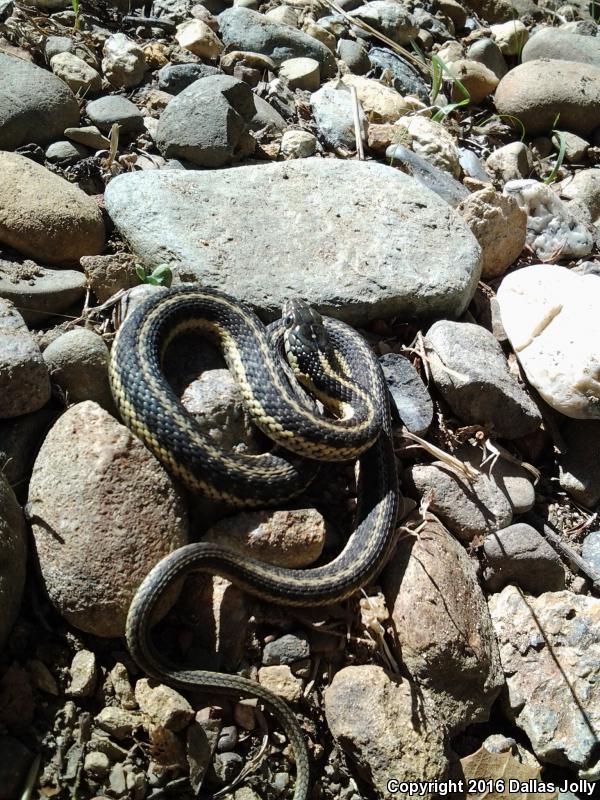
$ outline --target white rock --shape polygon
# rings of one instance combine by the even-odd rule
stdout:
[[[439,123],[422,116],[415,116],[411,117],[401,117],[396,123],[407,129],[412,136],[412,149],[435,166],[447,171],[455,177],[459,177],[461,170],[459,162],[460,155],[453,136]]]
[[[280,153],[286,158],[306,158],[314,155],[316,148],[317,140],[315,136],[308,131],[294,130],[289,130],[284,133],[281,142]]]
[[[528,215],[526,242],[541,260],[550,261],[557,256],[564,257],[570,256],[579,257],[588,255],[592,251],[594,240],[591,230],[576,218],[565,203],[546,184],[533,180],[508,181],[504,188],[504,194],[514,197]]]
[[[524,23],[519,20],[512,20],[507,22],[490,26],[490,30],[503,55],[519,55],[528,39],[528,30]]]
[[[591,168],[576,172],[574,176],[564,181],[561,186],[561,196],[566,199],[580,201],[588,208],[592,221],[596,222],[600,217],[600,170]]]
[[[142,80],[146,67],[143,50],[123,33],[116,33],[108,38],[104,44],[103,53],[102,69],[109,82],[115,86],[122,87],[128,87],[137,86]]]
[[[528,177],[533,172],[533,160],[531,150],[522,142],[512,142],[507,145],[501,147],[493,151],[486,160],[485,165],[488,170],[499,182],[504,183],[513,180],[517,180]]]
[[[497,292],[503,325],[528,379],[548,404],[564,415],[579,419],[600,419],[600,352],[597,345],[600,340],[600,277],[593,275],[580,275],[560,266],[539,263],[514,272],[505,277]]]
[[[102,86],[102,80],[100,74],[83,60],[76,55],[64,51],[53,56],[50,61],[50,66],[54,74],[63,80],[73,92],[81,91],[95,93],[100,91]]]
[[[409,97],[405,98],[392,88],[381,83],[377,80],[351,74],[347,74],[342,77],[342,83],[349,87],[355,86],[359,102],[371,122],[394,122],[407,111],[423,107],[423,104],[414,98]]]
[[[182,23],[177,26],[175,37],[180,46],[201,58],[212,59],[218,57],[224,48],[223,44],[206,22],[198,19],[192,19]]]
[[[319,62],[311,58],[299,57],[286,60],[281,65],[279,71],[279,76],[286,79],[291,90],[300,89],[313,92],[319,89],[320,83],[320,67]]]
[[[289,5],[281,5],[266,12],[265,16],[272,20],[297,28],[299,25],[298,12]]]

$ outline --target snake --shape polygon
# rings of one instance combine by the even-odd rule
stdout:
[[[166,555],[148,573],[131,600],[126,623],[126,640],[132,657],[147,675],[176,689],[258,698],[280,723],[290,743],[296,766],[294,800],[307,800],[310,786],[310,758],[302,730],[290,706],[260,683],[240,675],[179,667],[162,655],[150,635],[158,603],[170,586],[197,571],[218,574],[260,599],[291,607],[326,606],[345,599],[377,577],[393,548],[399,496],[387,387],[378,359],[364,337],[341,320],[323,316],[302,300],[293,298],[283,305],[282,319],[267,327],[252,310],[226,293],[213,289],[184,284],[155,292],[128,315],[117,332],[110,354],[109,379],[115,403],[124,422],[176,479],[191,490],[238,507],[269,506],[300,494],[314,478],[318,462],[358,460],[357,505],[353,530],[341,552],[327,564],[296,570],[258,561],[218,543],[198,541],[183,546]],[[244,406],[259,429],[274,442],[274,450],[255,455],[220,449],[183,405],[166,378],[163,367],[167,349],[178,336],[194,331],[216,343],[237,383]],[[310,407],[301,393],[307,390],[322,403],[323,413]],[[292,385],[283,357],[300,385]]]

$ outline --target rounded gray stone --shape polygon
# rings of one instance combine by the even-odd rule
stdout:
[[[108,134],[113,124],[118,123],[122,133],[133,133],[141,131],[144,127],[142,114],[136,105],[127,99],[116,95],[102,97],[87,104],[86,109],[87,115],[93,124],[97,126],[101,132]]]
[[[3,78],[0,82],[0,149],[11,150],[28,143],[45,144],[62,136],[64,128],[79,125],[79,107],[74,94],[62,80],[48,71],[19,58],[0,53],[0,74]]]
[[[478,40],[471,44],[467,51],[466,57],[471,60],[481,63],[493,72],[499,80],[508,72],[508,67],[499,46],[493,39],[488,38],[484,38]]]
[[[59,314],[70,307],[84,296],[87,284],[85,275],[80,271],[65,269],[52,269],[39,266],[30,260],[15,262],[0,259],[0,297],[12,301],[19,310],[25,322],[37,324],[56,314]]]
[[[378,163],[312,158],[282,163],[263,164],[209,172],[173,171],[138,172],[116,177],[107,186],[104,203],[112,219],[137,256],[150,266],[168,262],[178,280],[197,282],[228,292],[256,309],[266,319],[278,318],[283,300],[298,295],[321,311],[357,324],[384,317],[457,316],[463,312],[474,293],[480,274],[480,248],[465,224],[443,200],[403,173]]]
[[[600,39],[594,36],[588,36],[564,31],[551,27],[541,29],[527,41],[522,51],[522,62],[526,62],[544,58],[556,60],[563,60],[588,64],[600,67]]]
[[[486,559],[486,568],[484,572],[485,587],[491,591],[499,591],[508,584],[516,584],[526,591],[536,595],[549,591],[558,591],[565,588],[565,571],[557,553],[536,529],[526,523],[517,523],[489,535],[484,539],[483,548]]]
[[[596,571],[600,572],[600,531],[593,531],[587,535],[583,543],[581,553],[582,558],[593,566]]]

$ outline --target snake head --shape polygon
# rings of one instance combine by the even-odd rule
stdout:
[[[284,344],[287,359],[293,369],[299,376],[303,375],[312,378],[322,367],[322,357],[329,359],[332,353],[332,346],[321,315],[301,299],[290,299],[283,304],[282,313],[282,318],[284,329]]]

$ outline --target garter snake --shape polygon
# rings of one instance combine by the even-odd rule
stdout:
[[[198,542],[183,546],[161,560],[147,575],[133,599],[127,617],[126,638],[133,658],[147,674],[176,688],[202,690],[263,700],[279,720],[293,748],[296,765],[295,800],[306,800],[309,787],[309,758],[302,731],[289,706],[258,683],[241,676],[202,670],[181,669],[167,661],[158,651],[149,634],[158,601],[168,586],[195,571],[215,572],[262,599],[289,606],[323,606],[345,599],[376,576],[390,553],[399,501],[387,390],[378,360],[362,336],[342,322],[322,317],[298,300],[285,306],[283,319],[268,331],[255,314],[225,294],[213,290],[182,286],[155,294],[127,316],[113,344],[109,372],[112,391],[123,420],[171,472],[190,488],[238,506],[269,505],[299,493],[309,483],[297,457],[277,452],[254,457],[221,450],[201,432],[193,417],[185,410],[163,375],[162,364],[167,347],[178,334],[194,329],[217,342],[241,390],[243,401],[257,426],[279,445],[312,460],[347,460],[359,457],[356,518],[353,532],[340,554],[326,565],[301,570],[284,568],[256,561],[218,544]],[[290,386],[276,344],[283,340],[292,369],[338,419],[310,412]]]

